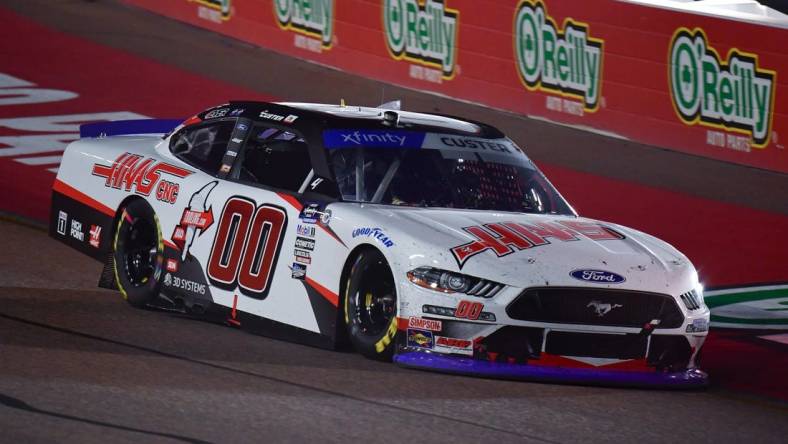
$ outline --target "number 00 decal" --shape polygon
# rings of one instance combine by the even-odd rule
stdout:
[[[472,320],[478,319],[483,309],[483,304],[478,302],[474,302],[463,300],[459,303],[455,313],[455,317],[460,318],[466,318]]]
[[[228,199],[223,210],[208,262],[207,272],[210,282],[217,287],[232,290],[240,286],[240,292],[252,298],[263,299],[267,296],[287,223],[286,211],[278,207],[266,204],[257,207],[253,201],[242,197],[235,196]]]

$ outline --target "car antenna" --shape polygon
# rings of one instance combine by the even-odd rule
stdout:
[[[397,111],[401,110],[401,100],[397,99],[399,100],[390,101],[385,103],[383,103],[376,108],[380,109]]]

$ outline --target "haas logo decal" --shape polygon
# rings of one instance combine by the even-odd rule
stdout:
[[[117,189],[123,189],[128,192],[134,189],[135,193],[148,197],[156,186],[156,192],[155,196],[159,200],[173,204],[177,200],[179,184],[161,179],[161,172],[180,178],[185,178],[194,172],[163,162],[157,162],[152,158],[145,159],[140,155],[128,153],[123,153],[109,166],[94,163],[92,174],[96,176],[106,178],[105,186]]]

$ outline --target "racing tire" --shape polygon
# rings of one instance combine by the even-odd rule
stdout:
[[[349,274],[344,297],[344,314],[348,335],[355,349],[365,357],[383,361],[391,361],[396,347],[397,323],[397,299],[395,282],[390,268],[383,254],[374,249],[365,249],[356,257]]]
[[[164,258],[164,252],[161,231],[158,219],[154,211],[146,201],[136,199],[123,209],[118,222],[114,240],[114,245],[115,280],[119,290],[128,303],[137,308],[144,308],[158,296],[161,284],[160,280]]]

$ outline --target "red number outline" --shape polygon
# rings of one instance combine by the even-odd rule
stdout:
[[[276,268],[287,225],[287,213],[285,209],[269,204],[256,205],[254,201],[241,196],[232,196],[226,202],[221,214],[206,268],[206,273],[211,284],[219,288],[234,291],[237,287],[243,295],[263,300],[267,297]],[[257,237],[250,242],[253,236]]]
[[[470,320],[477,320],[481,314],[483,308],[483,304],[478,302],[474,302],[466,300],[462,300],[458,305],[455,311],[454,316],[457,318],[466,318]]]

